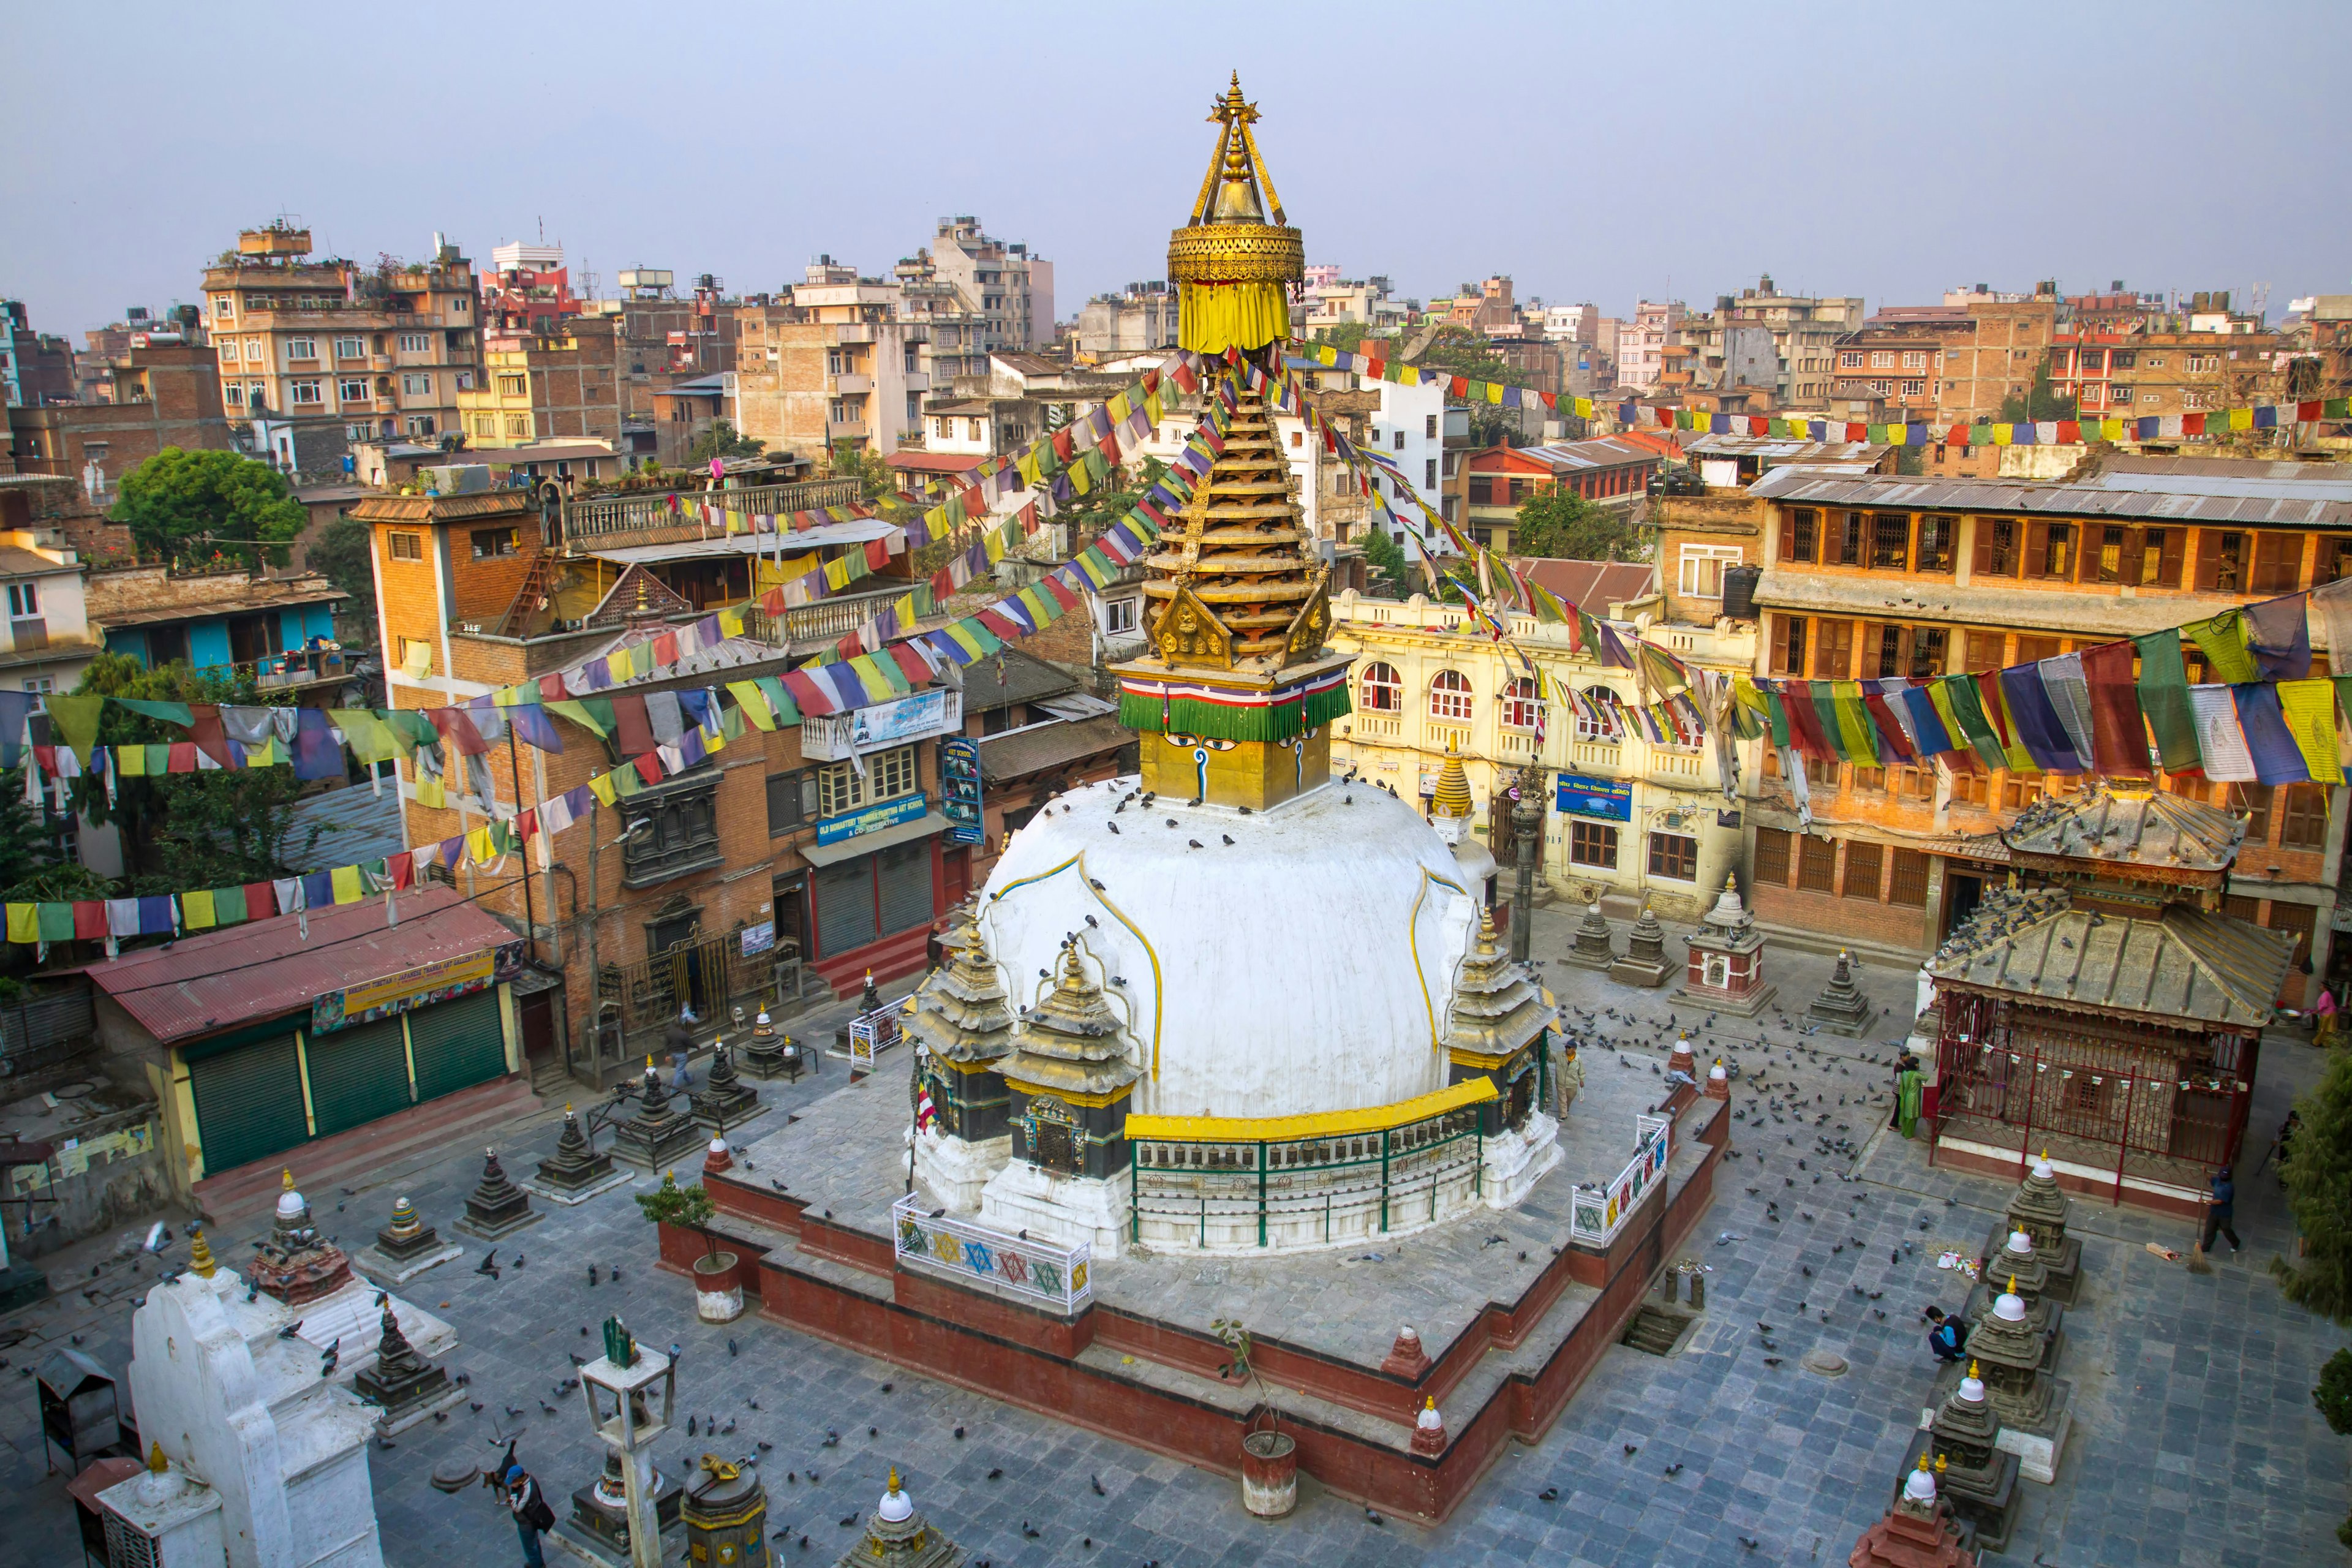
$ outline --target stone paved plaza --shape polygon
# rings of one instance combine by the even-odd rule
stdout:
[[[687,1283],[652,1268],[652,1237],[625,1186],[572,1210],[537,1202],[548,1217],[500,1246],[501,1280],[471,1273],[482,1246],[404,1286],[402,1294],[454,1322],[481,1412],[413,1429],[370,1455],[389,1563],[509,1563],[520,1560],[506,1511],[480,1489],[448,1498],[425,1484],[432,1467],[456,1455],[488,1463],[518,1431],[521,1458],[560,1495],[594,1469],[577,1397],[554,1393],[602,1317],[617,1310],[648,1344],[682,1344],[682,1411],[721,1422],[716,1443],[677,1435],[662,1462],[680,1469],[706,1449],[761,1456],[782,1563],[831,1563],[898,1464],[919,1505],[971,1554],[993,1564],[1836,1564],[1884,1507],[1932,1376],[1918,1310],[1959,1307],[1969,1281],[1934,1266],[1940,1246],[1974,1249],[2011,1194],[2008,1184],[1928,1169],[1924,1147],[1878,1131],[1886,1106],[1857,1104],[1884,1089],[1885,1044],[1802,1037],[1809,1056],[1766,1016],[1774,1051],[1741,1047],[1734,1105],[1755,1116],[1769,1095],[1813,1097],[1862,1151],[1857,1163],[1816,1158],[1810,1124],[1741,1121],[1689,1255],[1710,1268],[1706,1321],[1671,1360],[1613,1347],[1539,1446],[1509,1449],[1453,1520],[1435,1530],[1381,1521],[1303,1480],[1297,1513],[1270,1525],[1244,1514],[1234,1482],[747,1318],[722,1330],[697,1324]],[[2074,1382],[2077,1423],[2054,1487],[2031,1486],[2004,1563],[2243,1565],[2336,1562],[2347,1499],[2346,1442],[2326,1431],[2308,1396],[2320,1364],[2347,1335],[2284,1303],[2263,1266],[2292,1236],[2274,1179],[2248,1174],[2294,1091],[2316,1079],[2317,1054],[2283,1035],[2265,1048],[2238,1210],[2247,1252],[2200,1278],[2145,1250],[2147,1240],[2185,1248],[2189,1227],[2075,1199],[2084,1279],[2060,1372]],[[29,1365],[67,1335],[112,1367],[128,1364],[129,1296],[142,1286],[95,1242],[50,1260],[60,1297],[0,1324],[30,1331],[0,1352],[0,1487],[20,1505],[0,1515],[0,1563],[71,1563],[75,1549],[63,1475],[43,1477]],[[480,1149],[450,1150],[356,1192],[309,1191],[322,1229],[356,1248],[404,1191],[446,1235],[481,1165]],[[1653,1074],[1666,1002],[1552,962],[1544,973],[1570,1002],[1634,1016],[1604,1021],[1613,1049],[1588,1052],[1588,1076]],[[1772,945],[1767,963],[1792,1015],[1827,977],[1828,961]],[[512,1132],[501,1156],[518,1178],[554,1145],[554,1113]],[[839,1062],[811,1080],[762,1089],[771,1103],[797,1109],[845,1085]],[[1907,1018],[1912,978],[1875,965],[1861,976],[1875,1000]],[[1538,954],[1564,952],[1574,921],[1545,911]],[[1798,1369],[1813,1348],[1833,1349],[1849,1370],[1831,1380]],[[257,1220],[213,1238],[224,1258],[245,1257]],[[1764,1365],[1757,1321],[1773,1323],[1783,1365]],[[588,1262],[622,1266],[622,1281],[589,1288]]]

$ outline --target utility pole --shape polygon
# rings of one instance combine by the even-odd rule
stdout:
[[[1536,878],[1545,813],[1542,768],[1532,761],[1518,772],[1510,815],[1515,837],[1516,871],[1509,938],[1509,954],[1515,962],[1525,963],[1529,957]]]

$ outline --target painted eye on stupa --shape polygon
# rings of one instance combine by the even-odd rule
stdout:
[[[1234,748],[1236,742],[1203,737],[1180,732],[1165,732],[1163,738],[1167,742],[1181,749],[1204,748],[1213,751],[1229,751]]]

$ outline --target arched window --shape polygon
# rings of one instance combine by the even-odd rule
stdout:
[[[1432,682],[1430,700],[1430,717],[1437,720],[1465,722],[1471,719],[1473,700],[1469,682],[1462,674],[1449,669],[1441,671]]]
[[[1522,677],[1510,681],[1503,694],[1503,721],[1507,729],[1529,732],[1540,731],[1544,723],[1544,707],[1536,681],[1531,678]]]
[[[1360,685],[1363,710],[1371,712],[1396,713],[1402,710],[1402,683],[1395,668],[1384,662],[1375,662],[1367,666],[1362,672]]]

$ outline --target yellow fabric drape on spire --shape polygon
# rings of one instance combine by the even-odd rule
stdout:
[[[1280,283],[1245,282],[1186,282],[1180,285],[1180,346],[1197,353],[1220,354],[1232,348],[1249,352],[1289,335],[1290,324],[1286,290]]]

